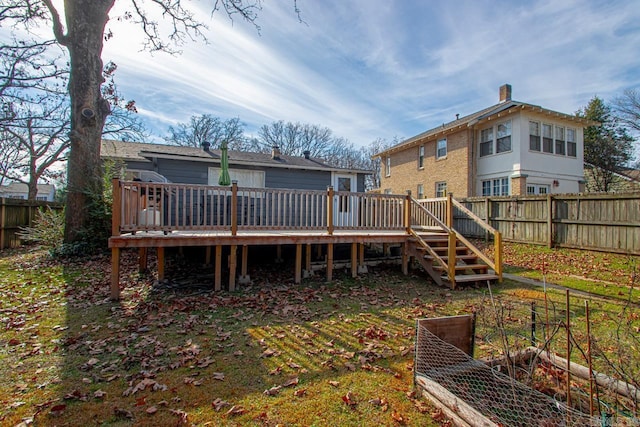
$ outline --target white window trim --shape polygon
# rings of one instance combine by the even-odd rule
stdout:
[[[391,175],[391,160],[390,156],[387,156],[385,162],[385,175],[386,177],[390,177]]]

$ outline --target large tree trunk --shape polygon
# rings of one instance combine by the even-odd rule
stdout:
[[[108,14],[115,0],[65,0],[65,13],[68,32],[66,45],[70,54],[71,71],[69,85],[71,104],[71,117],[70,150],[68,161],[68,179],[65,226],[65,242],[77,241],[81,236],[81,231],[87,228],[89,219],[88,208],[90,194],[99,194],[102,188],[101,181],[100,148],[102,131],[106,118],[110,111],[108,102],[103,99],[100,88],[103,81],[102,73],[103,63],[101,59],[104,29],[108,19]]]

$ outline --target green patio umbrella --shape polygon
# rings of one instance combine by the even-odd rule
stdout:
[[[221,167],[218,184],[222,186],[227,186],[231,185],[231,179],[229,173],[228,157],[227,146],[227,142],[223,141],[221,144]]]

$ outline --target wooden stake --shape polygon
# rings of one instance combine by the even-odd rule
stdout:
[[[357,248],[357,243],[353,242],[351,245],[351,272],[352,278],[356,278],[358,276],[357,271],[357,262],[358,256],[357,258],[358,253]]]

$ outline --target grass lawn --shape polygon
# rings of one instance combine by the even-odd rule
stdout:
[[[48,259],[45,252],[27,248],[0,252],[0,321],[0,424],[13,426],[22,422],[40,425],[221,425],[277,426],[448,425],[438,410],[413,394],[413,351],[416,318],[478,313],[476,357],[502,353],[487,288],[465,288],[453,291],[434,286],[420,271],[404,277],[397,266],[376,268],[356,280],[338,272],[332,284],[323,283],[323,277],[307,279],[300,286],[292,283],[292,269],[265,266],[251,272],[253,284],[236,292],[213,293],[202,287],[154,286],[154,275],[138,275],[135,253],[124,252],[121,279],[127,283],[119,303],[109,301],[109,257],[63,262]],[[515,346],[528,345],[530,305],[535,301],[539,315],[545,302],[542,290],[507,281],[491,288],[511,343]],[[592,301],[592,334],[600,338],[600,347],[610,349],[612,358],[627,357],[624,368],[640,374],[638,350],[630,357],[616,352],[620,341],[612,340],[611,331],[619,330],[621,323],[640,331],[640,309],[611,302]],[[584,342],[584,300],[573,298],[572,303],[576,340]],[[607,280],[626,290],[626,265],[623,257],[618,272],[609,261]],[[551,318],[560,317],[565,294],[549,292]],[[608,365],[601,359],[597,365],[603,372]],[[562,353],[562,338],[558,339],[558,351]],[[632,340],[626,347],[638,344]]]

